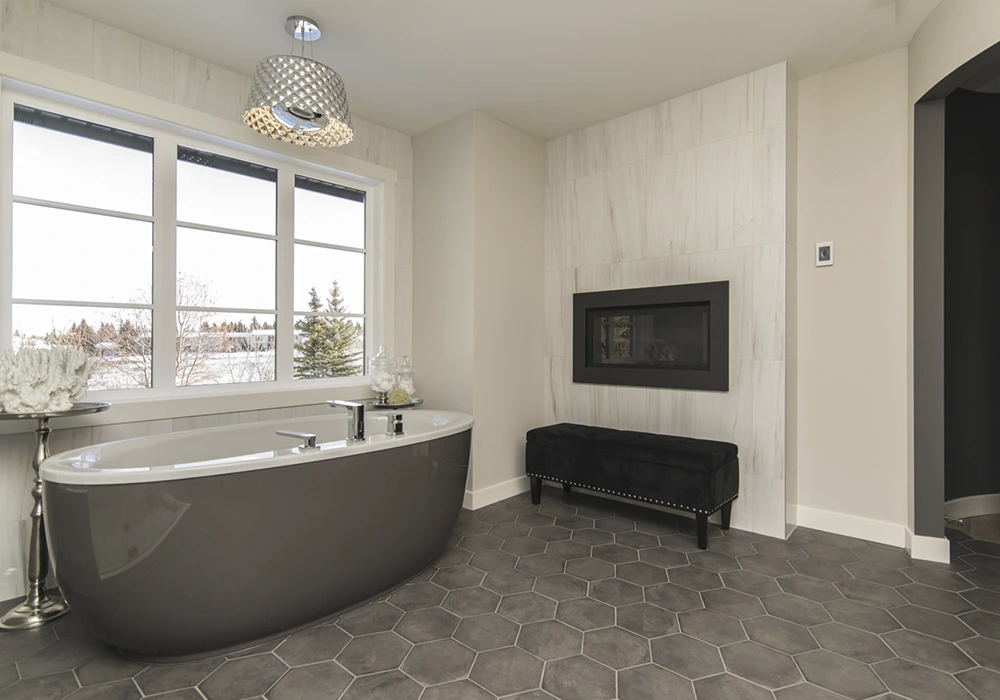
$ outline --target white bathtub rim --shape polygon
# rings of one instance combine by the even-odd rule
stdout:
[[[237,432],[241,429],[255,429],[267,432],[278,426],[285,430],[298,420],[305,422],[310,418],[276,420],[230,426],[213,427],[119,440],[67,451],[53,456],[43,462],[40,471],[43,482],[85,486],[150,483],[205,477],[283,467],[311,462],[337,459],[413,445],[462,433],[473,428],[473,416],[456,412],[420,409],[409,411],[432,419],[436,417],[447,419],[448,424],[410,432],[390,438],[380,432],[368,435],[363,443],[347,444],[345,439],[318,443],[318,449],[305,450],[294,446],[246,455],[240,455],[204,462],[185,462],[156,464],[138,467],[97,466],[102,452],[120,444],[146,442],[153,448],[194,435],[202,436],[215,431]]]

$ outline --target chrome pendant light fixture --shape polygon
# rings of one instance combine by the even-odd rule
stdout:
[[[305,58],[306,45],[319,39],[321,35],[318,25],[312,19],[293,15],[286,20],[285,29],[293,38],[293,54],[267,57],[258,64],[243,120],[248,126],[261,133],[284,142],[302,146],[335,147],[346,144],[354,138],[346,90],[342,79],[334,70],[310,58]],[[300,42],[301,48],[299,57],[294,55],[295,42]]]

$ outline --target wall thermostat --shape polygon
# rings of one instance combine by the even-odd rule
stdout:
[[[832,266],[834,261],[833,256],[833,242],[816,243],[816,266]]]

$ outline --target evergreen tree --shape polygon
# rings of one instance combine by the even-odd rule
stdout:
[[[315,315],[308,316],[295,323],[295,328],[302,336],[301,341],[295,344],[296,355],[294,359],[295,374],[296,378],[313,378],[358,375],[361,371],[360,362],[363,353],[353,348],[362,331],[362,325],[349,319],[335,316],[346,313],[338,282],[334,281],[325,304],[321,300],[315,288],[310,289],[309,312],[328,314],[323,316]]]

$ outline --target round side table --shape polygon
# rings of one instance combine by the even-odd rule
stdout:
[[[43,460],[50,456],[48,441],[51,430],[47,425],[50,418],[72,417],[105,411],[110,407],[110,403],[88,402],[78,402],[70,409],[63,411],[28,413],[10,413],[0,412],[0,420],[36,420],[38,425],[35,430],[36,446],[31,465],[34,472],[31,494],[35,502],[31,514],[32,521],[27,572],[28,590],[25,600],[7,612],[0,620],[0,628],[7,630],[22,630],[35,628],[57,619],[70,611],[67,603],[59,595],[49,595],[44,587],[49,570],[49,559],[44,527],[42,499],[42,483],[39,473],[39,467]]]

